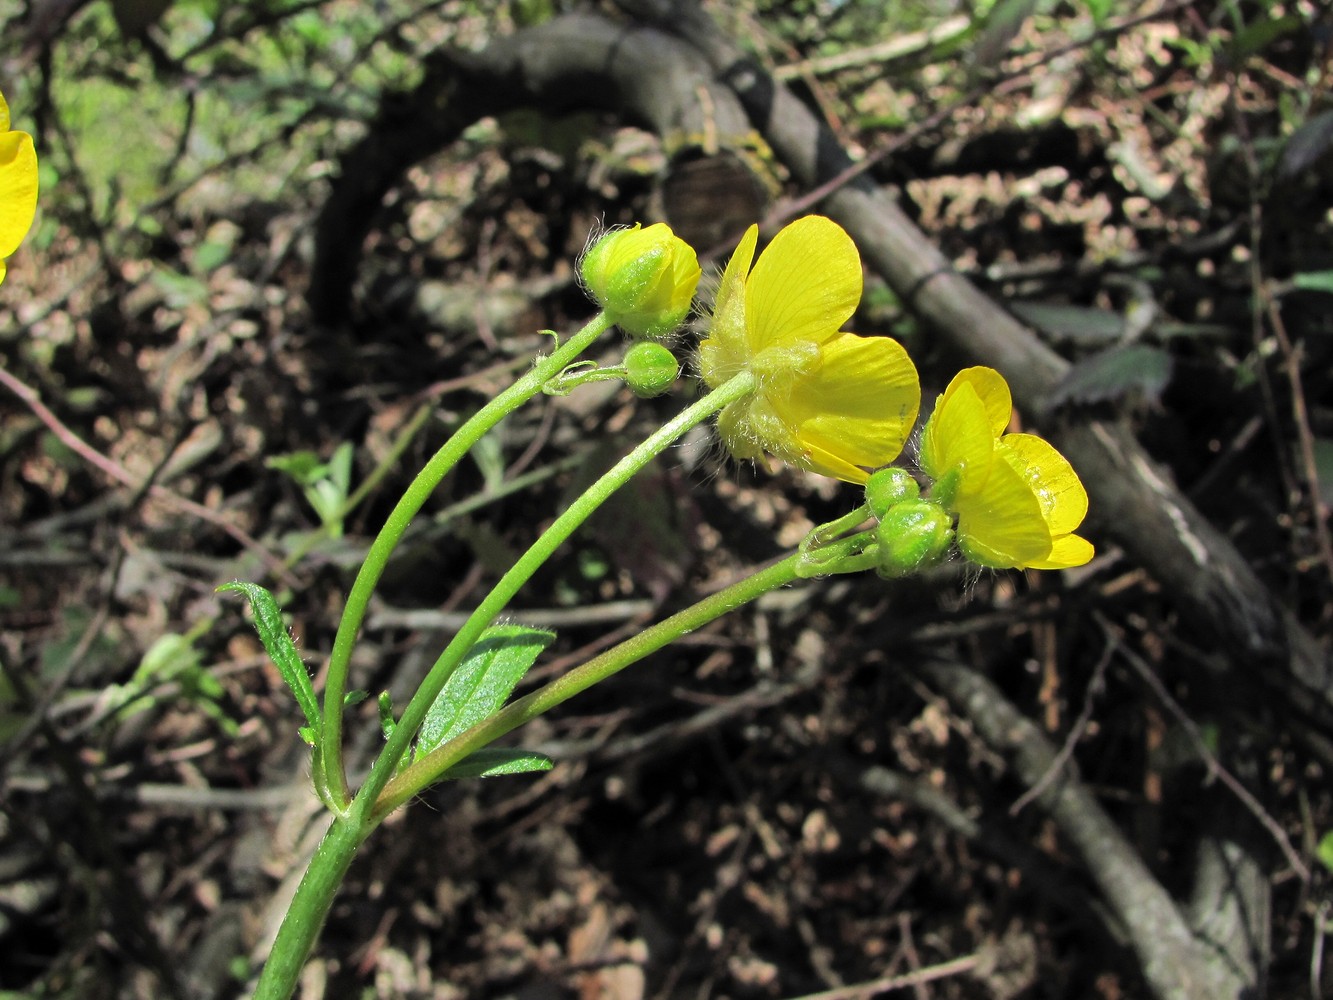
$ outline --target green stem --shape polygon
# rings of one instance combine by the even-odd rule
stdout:
[[[347,688],[347,676],[353,647],[371,597],[395,546],[440,481],[482,436],[523,403],[541,391],[542,386],[574,360],[614,322],[604,311],[549,355],[539,358],[531,370],[481,409],[451,436],[418,474],[391,513],[370,548],[349,593],[332,648],[326,674],[322,731],[317,765],[323,768],[322,784],[327,791],[327,799],[346,807],[350,801],[342,754],[343,705]]]
[[[800,549],[788,557],[725,588],[649,628],[553,680],[540,689],[517,700],[402,770],[386,787],[375,807],[374,818],[379,820],[429,787],[447,770],[477,750],[678,639],[773,590],[810,576],[807,556]],[[860,551],[872,535],[864,531],[842,539],[825,541],[825,550],[830,557],[828,573],[858,572],[873,564],[863,565]],[[859,523],[863,514],[850,523]]]
[[[281,924],[269,955],[261,972],[253,1000],[288,1000],[294,993],[303,966],[318,937],[333,900],[360,845],[373,827],[363,828],[358,821],[346,816],[337,816],[320,843],[299,885]]]
[[[449,643],[411,699],[384,748],[375,761],[351,808],[373,825],[374,802],[393,777],[406,750],[454,669],[521,587],[551,555],[602,503],[671,444],[723,407],[753,391],[755,379],[748,373],[741,373],[684,410],[641,443],[564,510],[491,590]]]
[[[829,542],[843,536],[846,532],[859,525],[872,515],[868,503],[863,505],[845,515],[825,524],[819,525],[802,540],[799,546],[799,553],[816,560],[818,550]]]
[[[798,580],[802,555],[795,553],[776,564],[747,577],[651,627],[564,674],[538,690],[515,701],[403,770],[388,784],[375,807],[374,818],[379,820],[426,789],[454,764],[525,723],[658,650],[684,634],[689,633],[768,592]]]

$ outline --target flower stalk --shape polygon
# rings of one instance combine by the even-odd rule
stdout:
[[[343,712],[351,654],[371,597],[393,551],[413,519],[443,478],[487,432],[505,417],[541,391],[544,385],[577,359],[581,353],[614,323],[614,318],[603,311],[550,354],[539,358],[534,367],[465,422],[422,468],[389,515],[366,556],[349,593],[331,651],[326,677],[317,784],[323,788],[322,797],[338,812],[351,804],[341,749]]]

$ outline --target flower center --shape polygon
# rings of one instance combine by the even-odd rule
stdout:
[[[817,372],[822,364],[822,351],[816,342],[798,340],[765,348],[751,360],[750,369],[758,381],[761,391],[786,396],[800,379],[807,378]]]

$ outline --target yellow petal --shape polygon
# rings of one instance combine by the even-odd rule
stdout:
[[[803,453],[799,458],[790,460],[791,464],[823,476],[845,482],[862,485],[868,480],[869,474],[866,470],[847,461],[838,455],[813,444],[807,444]]]
[[[951,381],[944,394],[946,399],[963,386],[970,386],[983,402],[992,436],[997,439],[1006,431],[1012,416],[1012,403],[1010,391],[1004,378],[994,369],[979,366],[961,370]]]
[[[0,131],[8,131],[10,127],[10,115],[8,106],[2,94],[0,94]]]
[[[31,226],[35,212],[38,184],[37,159],[32,138],[27,133],[13,131],[0,133],[0,257],[7,257],[15,251]]]
[[[1048,570],[1070,568],[1084,565],[1092,559],[1096,552],[1091,543],[1077,535],[1069,534],[1054,539],[1050,554],[1044,559],[1033,561],[1027,564],[1028,568]]]
[[[919,459],[922,470],[936,481],[955,469],[962,469],[962,476],[957,493],[958,497],[977,494],[984,487],[989,476],[996,441],[985,404],[970,382],[959,383],[956,378],[939,398],[923,432]]]
[[[746,232],[729,261],[721,279],[714,301],[708,339],[701,344],[700,371],[705,383],[715,389],[739,372],[750,356],[746,331],[745,288],[758,238],[758,226],[752,225]]]
[[[1041,438],[1026,434],[1010,434],[1001,439],[997,450],[1025,479],[1040,505],[1052,536],[1065,535],[1075,530],[1086,516],[1088,505],[1087,494],[1072,466],[1053,446]]]
[[[861,297],[863,279],[860,258],[853,241],[840,226],[823,216],[808,216],[793,222],[781,230],[759,258],[746,286],[745,302],[750,354],[755,355],[769,346],[800,340],[821,344],[833,338],[854,312]]]
[[[821,347],[822,363],[815,371],[795,382],[785,396],[769,398],[773,409],[793,436],[792,461],[806,468],[852,482],[864,482],[868,475],[858,465],[874,468],[888,464],[898,456],[916,418],[920,393],[916,370],[903,347],[892,339],[843,333]]]
[[[995,461],[985,487],[978,495],[958,499],[957,505],[959,517],[957,532],[959,548],[968,559],[981,565],[996,568],[1022,568],[1048,558],[1052,547],[1052,539],[1036,497],[1020,473],[1005,461]]]

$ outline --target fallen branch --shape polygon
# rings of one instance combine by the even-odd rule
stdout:
[[[1287,708],[1309,718],[1312,731],[1333,725],[1333,664],[1314,638],[1262,583],[1236,547],[1199,512],[1121,423],[1053,418],[1045,412],[1050,393],[1069,365],[1012,315],[966,280],[900,209],[892,195],[863,176],[852,176],[846,185],[832,190],[819,208],[841,223],[856,241],[867,263],[882,276],[909,307],[968,359],[994,367],[1006,376],[1018,404],[1031,416],[1045,415],[1042,430],[1076,466],[1090,494],[1090,521],[1096,538],[1112,539],[1155,576],[1183,613],[1211,636],[1231,667],[1227,679],[1239,692],[1267,682],[1279,690]],[[801,102],[720,31],[696,3],[653,0],[619,0],[622,8],[687,40],[706,56],[715,73],[733,87],[758,131],[802,186],[814,189],[854,166],[831,132]],[[1328,746],[1315,740],[1314,749],[1327,756]]]
[[[1072,845],[1111,908],[1122,921],[1150,988],[1162,1000],[1217,1000],[1240,997],[1254,987],[1254,969],[1196,937],[1185,916],[1086,786],[1066,767],[1057,782],[1049,782],[1036,798]],[[929,660],[919,668],[923,676],[942,691],[988,745],[1006,756],[1020,781],[1031,788],[1043,782],[1051,769],[1059,767],[1057,749],[991,682],[972,669],[956,663]]]

